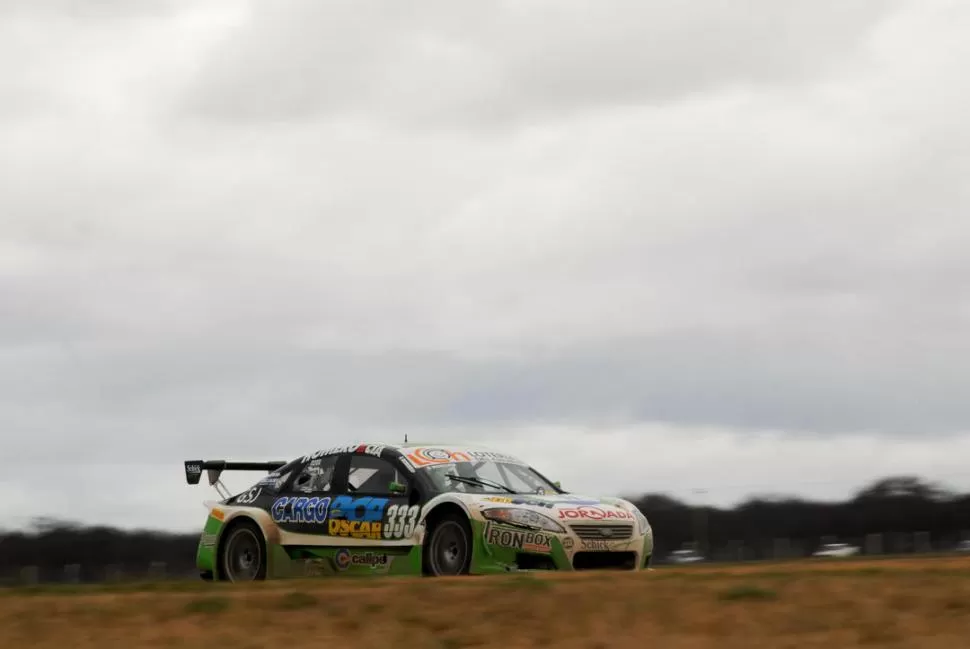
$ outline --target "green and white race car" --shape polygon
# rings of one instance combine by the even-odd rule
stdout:
[[[244,581],[303,576],[340,575],[430,575],[493,574],[521,570],[645,569],[650,565],[654,534],[645,516],[631,502],[618,498],[587,497],[568,493],[526,463],[509,455],[482,448],[417,445],[357,444],[320,451],[285,462],[185,461],[186,482],[198,485],[204,472],[223,498],[205,503],[209,512],[198,547],[197,564],[203,579]],[[242,493],[230,495],[219,478],[224,471],[269,471],[266,476]]]

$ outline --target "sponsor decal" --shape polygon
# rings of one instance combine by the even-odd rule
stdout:
[[[355,452],[380,457],[383,452],[385,448],[383,445],[362,445],[357,448]]]
[[[542,553],[547,553],[551,551],[551,534],[530,530],[524,530],[496,525],[490,523],[487,527],[485,533],[486,542],[491,545]]]
[[[414,534],[421,508],[417,505],[410,506],[404,505],[391,505],[387,510],[387,521],[383,528],[383,536],[387,539],[394,539],[409,538]]]
[[[382,538],[382,522],[357,521],[337,519],[331,519],[328,523],[328,533],[332,536],[338,536],[362,539],[379,540]]]
[[[352,566],[360,566],[369,567],[375,570],[383,567],[387,567],[390,561],[388,555],[374,552],[352,553],[348,548],[341,548],[336,553],[334,558],[335,564],[337,569],[342,571],[347,569]]]
[[[372,497],[364,497],[356,498],[344,495],[335,498],[329,512],[328,533],[333,536],[378,540],[382,538],[382,534],[384,530],[383,519],[388,503],[388,498]]]
[[[261,495],[262,489],[261,487],[253,487],[248,491],[236,497],[235,504],[242,505],[248,505],[252,503]]]
[[[562,545],[565,550],[571,550],[574,546],[574,541],[572,537],[565,537],[562,541]]]
[[[594,506],[582,506],[574,508],[559,510],[559,518],[573,520],[629,520],[634,518],[633,514],[625,510],[617,509],[606,509]]]
[[[497,496],[490,496],[482,499],[483,501],[502,504],[513,504],[513,500],[511,497]]]
[[[432,448],[430,449],[421,449],[415,453],[418,454],[429,460],[437,460],[446,461],[452,459],[453,456],[460,455],[467,458],[466,454],[448,451],[443,449]]]
[[[283,496],[276,499],[270,509],[271,516],[274,522],[281,523],[300,523],[321,524],[326,522],[331,501],[331,497],[308,497],[304,496],[294,497]]]
[[[207,533],[208,532],[201,534],[200,545],[208,548],[215,547],[217,539],[217,534]]]
[[[483,461],[491,461],[512,463],[519,464],[524,464],[522,461],[515,457],[501,452],[485,451],[473,451],[475,450],[467,452],[473,459]]]
[[[382,521],[389,499],[380,497],[365,497],[355,498],[351,496],[343,495],[334,498],[330,512],[330,517],[336,519],[344,519],[350,521],[365,521],[372,522]]]
[[[187,464],[186,467],[186,472],[192,475],[198,475],[202,473],[202,468],[200,464]]]
[[[445,464],[457,462],[470,462],[472,459],[470,455],[461,451],[451,451],[439,448],[418,448],[405,456],[412,467],[421,468],[427,466]]]
[[[619,541],[597,540],[581,539],[581,549],[591,551],[611,551],[615,549],[620,545],[626,545],[630,542]]]
[[[337,550],[334,558],[336,566],[338,570],[345,570],[350,566],[351,554],[349,550],[345,548]]]
[[[301,461],[306,462],[330,455],[348,453],[358,453],[372,455],[379,457],[385,448],[383,445],[355,444],[335,447],[319,450],[311,454],[302,456]]]
[[[408,465],[416,469],[428,466],[462,462],[489,461],[512,463],[520,465],[526,465],[516,457],[503,453],[490,451],[472,450],[457,450],[434,447],[425,448],[423,447],[414,449],[404,457]]]
[[[523,505],[550,508],[550,509],[554,507],[554,501],[546,501],[532,498],[522,497],[491,496],[482,499],[489,502],[504,504]]]
[[[277,490],[281,487],[285,478],[276,473],[271,473],[257,482],[255,486],[262,486]]]

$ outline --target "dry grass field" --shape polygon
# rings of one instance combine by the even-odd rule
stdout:
[[[874,561],[806,561],[784,564],[663,568],[640,574],[517,575],[446,580],[377,578],[368,580],[291,581],[240,586],[198,583],[103,587],[12,589],[0,593],[0,646],[13,648],[88,649],[136,649],[144,647],[235,649],[348,647],[422,649],[561,647],[566,648],[789,648],[909,647],[925,649],[970,647],[970,557]]]

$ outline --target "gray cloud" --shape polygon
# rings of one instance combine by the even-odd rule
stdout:
[[[204,67],[187,105],[214,120],[236,119],[266,121],[305,119],[323,114],[364,115],[414,126],[497,125],[566,116],[580,110],[630,104],[661,103],[737,87],[799,83],[814,79],[845,64],[846,57],[862,47],[870,30],[895,7],[895,2],[864,0],[799,3],[753,0],[741,3],[721,1],[690,5],[673,1],[596,3],[591,1],[512,3],[485,6],[437,1],[404,8],[392,2],[321,3],[306,1],[262,4]]]
[[[806,434],[864,431],[890,435],[963,434],[970,414],[963,397],[970,382],[970,370],[952,365],[952,357],[968,351],[962,339],[901,345],[892,337],[844,332],[805,337],[805,332],[734,336],[687,331],[674,335],[522,357],[514,360],[469,360],[431,352],[362,354],[304,349],[283,342],[192,340],[160,347],[128,345],[53,349],[6,356],[19,367],[0,382],[6,400],[2,413],[11,436],[10,449],[22,458],[46,456],[48,449],[40,440],[59,445],[68,429],[78,430],[74,457],[93,459],[145,452],[172,462],[194,445],[215,453],[271,452],[277,434],[291,436],[293,448],[373,430],[399,438],[403,429],[457,430],[470,424],[489,428],[491,437],[526,421],[579,426],[588,430],[649,420],[686,428],[720,426],[741,430],[777,430]]]
[[[50,0],[41,4],[30,0],[6,0],[0,7],[0,14],[12,18],[19,18],[57,22],[70,21],[93,22],[111,21],[145,17],[152,18],[169,15],[180,7],[184,8],[190,5],[184,0],[154,0],[142,3],[132,3],[125,0]]]

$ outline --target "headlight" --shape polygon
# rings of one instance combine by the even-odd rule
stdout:
[[[491,508],[482,511],[482,515],[489,520],[532,529],[540,529],[556,533],[564,533],[565,529],[551,518],[532,511],[512,508]]]
[[[638,508],[634,507],[633,510],[638,523],[638,525],[641,535],[646,534],[650,530],[650,526],[646,517]]]

